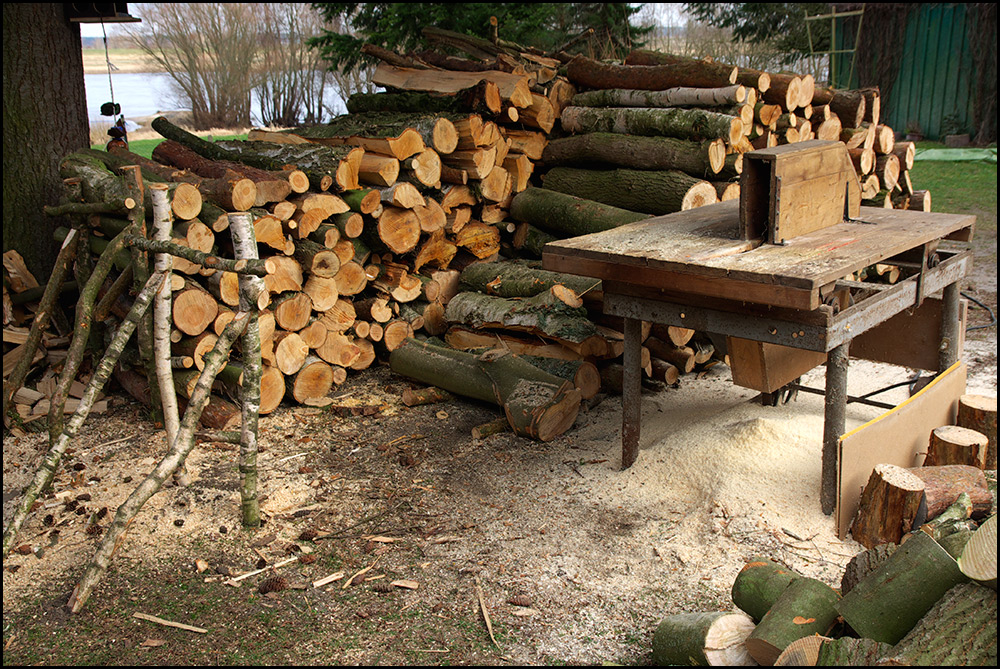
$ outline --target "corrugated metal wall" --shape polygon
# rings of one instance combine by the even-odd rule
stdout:
[[[927,3],[917,5],[907,25],[905,42],[897,78],[888,98],[883,98],[881,109],[882,121],[898,132],[905,132],[910,122],[917,122],[928,139],[940,139],[947,132],[955,132],[948,125],[948,120],[957,120],[960,133],[973,132],[972,87],[974,75],[966,22],[967,12],[964,4]],[[839,71],[850,71],[850,55],[841,56]],[[855,88],[859,85],[855,78],[849,88]],[[852,34],[844,40],[854,42]]]

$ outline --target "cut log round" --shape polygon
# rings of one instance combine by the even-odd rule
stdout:
[[[997,470],[997,398],[980,395],[965,394],[959,398],[958,412],[956,422],[958,426],[976,431],[986,436],[989,442],[984,470]],[[929,211],[929,207],[924,211]]]
[[[309,348],[297,333],[281,331],[275,333],[275,359],[276,367],[286,376],[294,375],[301,369],[309,353]]]
[[[956,464],[973,466],[985,470],[989,443],[989,439],[984,435],[974,430],[956,426],[943,426],[933,430],[930,438],[927,456],[924,463],[926,466],[949,465]]]
[[[174,325],[183,333],[190,336],[196,336],[205,331],[214,321],[218,314],[219,304],[209,292],[194,282],[188,281],[183,289],[174,293],[172,309]]]
[[[997,517],[995,513],[976,530],[966,544],[958,560],[958,566],[966,576],[996,591],[997,587]]]
[[[752,621],[742,613],[712,612],[708,613],[684,613],[671,615],[662,620],[654,633],[652,644],[653,664],[661,666],[682,666],[695,664],[709,666],[750,666],[754,664],[743,643],[755,627]]]
[[[287,378],[289,392],[294,399],[301,404],[307,403],[327,396],[333,385],[334,374],[331,366],[317,357],[311,355],[303,364],[302,368],[293,376]]]
[[[313,306],[307,293],[299,291],[292,291],[275,296],[271,306],[278,327],[287,331],[295,332],[305,327],[309,322]]]
[[[851,527],[852,537],[868,549],[882,543],[899,543],[904,535],[911,531],[918,517],[924,493],[924,481],[904,468],[889,464],[880,464],[875,467],[862,493],[857,514]]]

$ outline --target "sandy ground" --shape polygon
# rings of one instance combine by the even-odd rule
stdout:
[[[397,397],[407,383],[382,366],[351,379],[337,391],[338,402],[382,407],[376,417],[346,418],[303,407],[283,409],[261,420],[263,491],[269,534],[294,542],[308,517],[310,526],[333,531],[406,502],[407,515],[367,527],[371,533],[408,536],[400,522],[420,522],[419,557],[390,543],[380,546],[380,568],[397,578],[417,579],[421,601],[449,601],[455,592],[480,582],[497,625],[508,631],[500,658],[511,663],[536,664],[561,661],[578,664],[642,656],[657,621],[668,612],[730,609],[729,590],[739,569],[754,555],[764,555],[837,587],[846,562],[861,549],[854,541],[838,539],[832,518],[821,513],[818,499],[823,418],[822,397],[806,394],[778,407],[760,406],[753,392],[733,386],[726,368],[717,365],[712,373],[644,397],[641,451],[636,465],[620,471],[620,399],[611,396],[580,414],[573,429],[550,444],[533,443],[503,433],[480,441],[469,438],[470,428],[495,416],[492,410],[462,401],[426,407],[404,408]],[[73,448],[50,496],[21,532],[35,554],[13,554],[4,566],[4,612],[45,583],[69,582],[92,553],[100,536],[86,535],[87,520],[106,507],[112,512],[163,452],[163,435],[141,419],[132,400],[117,398],[109,414],[92,420]],[[196,558],[228,563],[240,573],[282,541],[251,553],[237,535],[238,503],[233,447],[205,446],[189,458],[195,481],[190,489],[168,486],[145,505],[115,561],[120,565],[189,564]],[[4,439],[4,517],[34,468],[45,441],[42,435]],[[996,396],[996,334],[968,345],[969,391]],[[913,377],[912,370],[854,360],[850,374],[850,395],[860,395]],[[852,404],[848,412],[849,429],[875,417],[880,410]],[[530,596],[530,609],[511,607],[506,601],[516,593]],[[823,387],[822,367],[803,379],[808,386]],[[900,403],[909,394],[904,387],[879,398]],[[369,662],[372,656],[363,653],[337,658],[341,662]],[[90,496],[71,510],[65,501]]]

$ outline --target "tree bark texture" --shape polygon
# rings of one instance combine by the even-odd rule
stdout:
[[[713,184],[679,171],[653,171],[624,169],[598,170],[564,167],[557,167],[547,171],[542,180],[543,188],[552,190],[627,210],[655,216],[677,212],[718,202],[718,195]]]
[[[668,137],[651,137],[601,132],[595,132],[554,139],[546,145],[542,159],[547,167],[588,164],[617,166],[645,170],[677,170],[702,178],[717,174],[723,169],[725,162],[725,146],[721,140],[698,142]]]

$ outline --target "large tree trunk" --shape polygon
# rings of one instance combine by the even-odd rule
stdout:
[[[700,109],[668,108],[600,108],[572,106],[563,110],[561,118],[563,130],[575,133],[602,132],[648,136],[665,136],[694,141],[721,139],[731,145],[737,144],[744,134],[743,121],[738,117]]]
[[[46,216],[42,207],[57,204],[63,192],[63,183],[59,173],[59,163],[66,154],[90,145],[79,25],[68,22],[62,3],[5,3],[3,10],[3,123],[3,250],[16,249],[40,283],[46,282],[60,246],[53,241],[53,230],[67,223],[65,219]]]
[[[663,65],[644,65],[640,66],[609,64],[580,56],[574,59],[567,65],[567,76],[572,83],[588,88],[601,89],[630,88],[644,90],[663,90],[682,86],[696,88],[712,88],[736,84],[737,68],[704,61],[692,60]]]

